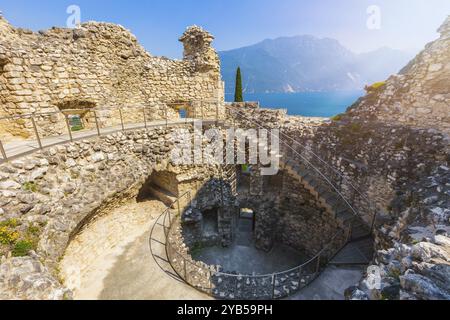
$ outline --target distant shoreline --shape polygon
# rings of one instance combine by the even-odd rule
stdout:
[[[287,109],[289,115],[297,115],[311,117],[330,117],[344,112],[359,98],[365,95],[364,90],[357,90],[355,91],[318,92],[281,93],[262,93],[244,94],[244,99],[247,101],[256,101],[260,102],[261,106],[267,108],[274,108]],[[226,101],[232,102],[234,95],[232,94],[226,94],[225,97]]]

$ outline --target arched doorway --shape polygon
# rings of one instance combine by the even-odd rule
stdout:
[[[236,235],[236,245],[251,247],[254,243],[254,238],[256,226],[256,215],[253,209],[247,208],[240,208],[239,215],[237,220]]]
[[[71,131],[78,131],[89,128],[92,128],[95,122],[95,118],[94,114],[90,111],[95,108],[96,104],[92,102],[83,100],[68,100],[70,101],[65,101],[57,105],[58,109],[67,117],[68,123]]]
[[[213,208],[202,211],[203,224],[202,228],[203,236],[205,237],[218,236],[219,234],[219,208],[217,207],[213,207]]]

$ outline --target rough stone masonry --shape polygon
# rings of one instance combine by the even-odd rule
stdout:
[[[299,150],[310,156],[310,149],[347,177],[339,186],[345,191],[350,181],[381,210],[375,232],[377,254],[375,262],[381,271],[381,288],[371,290],[366,279],[346,293],[350,299],[450,299],[449,226],[450,213],[449,124],[449,18],[440,29],[441,37],[426,47],[399,76],[393,76],[380,88],[373,90],[344,114],[330,121],[320,121],[286,116],[283,112],[248,108],[241,109],[251,120],[281,129],[301,142]],[[185,56],[182,62],[150,57],[123,28],[108,24],[87,23],[77,30],[54,29],[37,34],[11,27],[3,18],[0,22],[0,34],[5,41],[0,44],[0,89],[3,108],[0,112],[8,115],[68,108],[73,106],[88,107],[112,106],[111,112],[103,115],[101,120],[107,123],[115,118],[114,109],[122,105],[140,105],[150,101],[155,104],[193,99],[223,99],[218,60],[210,45],[212,37],[197,27],[190,28],[181,39],[185,46]],[[68,292],[55,277],[53,269],[77,225],[112,198],[125,196],[129,189],[141,184],[166,156],[171,142],[163,137],[169,133],[162,129],[148,132],[144,131],[130,132],[58,147],[0,166],[0,220],[18,218],[22,221],[23,233],[34,232],[26,226],[40,226],[41,234],[36,252],[27,257],[15,258],[4,255],[0,269],[1,298],[63,298]],[[5,136],[30,134],[26,123],[14,122],[1,127]],[[234,119],[243,127],[253,126],[240,116]],[[48,118],[49,131],[53,131],[51,122]],[[138,88],[143,88],[147,96]]]
[[[253,127],[258,124],[268,127],[279,127],[283,133],[296,139],[300,144],[292,146],[323,172],[344,194],[352,183],[377,210],[378,216],[375,232],[375,248],[378,252],[373,263],[378,267],[380,284],[376,288],[370,287],[370,274],[360,284],[349,289],[346,296],[350,299],[450,299],[450,243],[448,235],[450,231],[450,85],[450,16],[439,29],[440,37],[426,46],[424,50],[402,70],[401,74],[391,76],[381,87],[369,90],[367,95],[359,100],[344,113],[329,120],[315,121],[305,118],[288,116],[279,110],[264,110],[251,105],[229,105],[230,113],[238,113],[237,123],[243,127]],[[369,212],[355,200],[353,204],[363,215]]]
[[[109,109],[98,114],[101,127],[118,124],[118,108],[149,107],[148,120],[164,118],[167,106],[176,102],[187,104],[188,114],[192,113],[191,106],[198,101],[212,102],[204,106],[204,117],[215,115],[214,103],[223,102],[224,90],[220,74],[220,65],[218,55],[211,45],[214,38],[211,34],[196,26],[189,27],[180,39],[184,46],[184,57],[181,61],[152,56],[142,47],[131,33],[122,26],[106,23],[88,22],[75,29],[53,28],[35,33],[29,30],[13,27],[0,15],[0,117],[79,109],[87,111],[96,108]],[[0,139],[15,138],[27,138],[33,135],[32,123],[28,120],[0,121]],[[39,116],[37,119],[43,135],[58,135],[66,131],[63,114],[47,116]],[[176,108],[169,108],[167,116],[172,119],[179,117]],[[136,117],[136,111],[124,112],[124,119]]]

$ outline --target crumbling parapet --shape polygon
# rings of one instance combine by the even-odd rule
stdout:
[[[211,45],[214,39],[214,37],[208,32],[199,27],[194,25],[195,26],[188,27],[182,36],[179,40],[184,46],[184,59],[193,63],[195,69],[200,72],[207,72],[209,71],[220,72],[220,61],[217,53]]]
[[[128,30],[121,26],[109,23],[85,22],[78,29],[56,28],[36,32],[11,26],[5,18],[0,18],[0,117],[34,114],[38,117],[37,121],[42,136],[55,136],[68,133],[62,112],[51,119],[37,114],[62,111],[60,106],[69,104],[76,109],[83,109],[86,101],[97,110],[110,109],[98,113],[99,122],[102,127],[120,125],[119,108],[125,109],[123,116],[124,122],[143,123],[142,107],[149,107],[146,121],[181,118],[179,110],[170,103],[181,101],[187,104],[186,111],[191,116],[194,102],[213,101],[210,105],[206,104],[196,110],[197,116],[201,115],[206,119],[216,118],[218,102],[224,102],[224,91],[217,54],[211,46],[213,37],[207,32],[198,27],[189,28],[183,37],[185,45],[185,59],[181,61],[150,55],[139,43],[134,35]],[[30,120],[19,120],[1,121],[0,140],[30,138],[35,136]],[[88,130],[91,122],[83,125]]]
[[[450,37],[450,14],[445,21],[438,30],[438,32],[442,35],[440,36],[446,38]]]
[[[450,16],[445,21],[438,30],[440,37],[436,40],[426,45],[424,50],[417,55],[398,75],[392,75],[381,87],[370,90],[366,96],[353,105],[343,117],[351,117],[353,121],[360,119],[371,120],[375,119],[396,125],[404,125],[416,128],[435,129],[447,134],[450,134],[450,115],[449,111],[450,99],[449,84],[450,78],[450,36]]]

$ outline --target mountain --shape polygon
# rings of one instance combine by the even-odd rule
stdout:
[[[278,92],[327,91],[355,90],[363,88],[366,84],[386,79],[390,74],[397,73],[411,59],[412,55],[385,47],[374,51],[362,54],[356,54],[342,46],[337,40],[329,38],[318,38],[306,35],[305,36],[285,37],[265,40],[254,45],[228,51],[219,52],[222,65],[222,76],[226,83],[226,93],[234,92],[235,74],[237,67],[241,67],[243,74],[243,87],[246,93]]]

